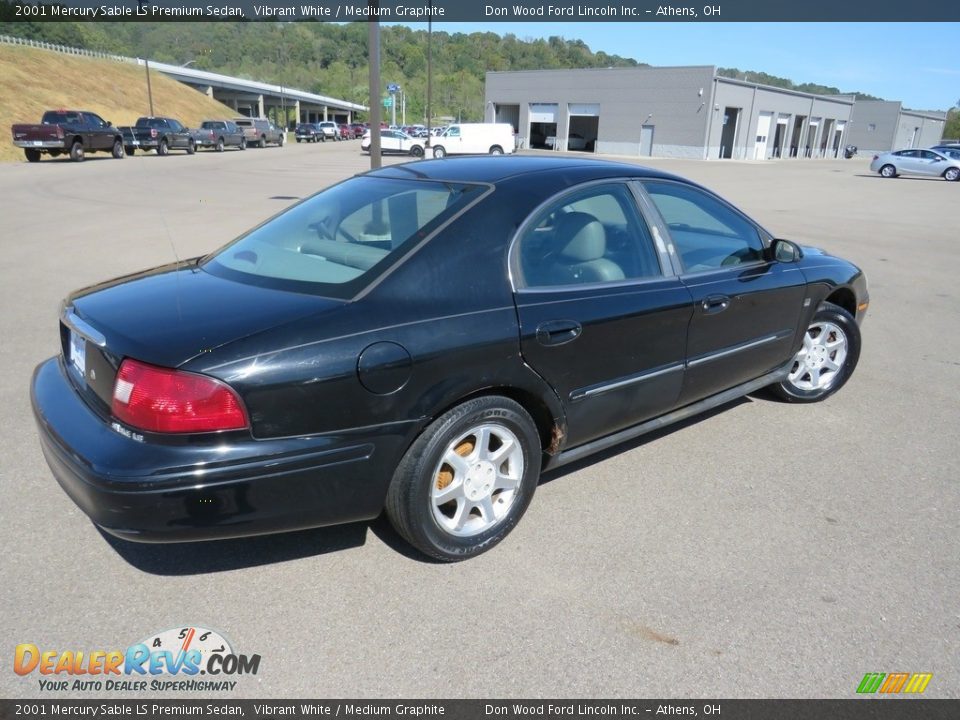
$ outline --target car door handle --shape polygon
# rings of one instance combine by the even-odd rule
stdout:
[[[730,305],[730,297],[723,295],[711,295],[702,300],[701,305],[702,311],[706,314],[713,314],[721,312],[727,309]]]
[[[559,320],[555,321],[549,321],[541,324],[537,327],[536,334],[537,341],[542,345],[547,346],[555,346],[565,344],[574,340],[579,337],[582,331],[582,326],[578,322],[570,320]]]

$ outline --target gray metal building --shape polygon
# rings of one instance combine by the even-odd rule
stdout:
[[[854,97],[813,95],[716,76],[715,66],[690,66],[496,72],[486,73],[486,121],[512,122],[525,146],[584,150],[607,154],[702,158],[766,159],[777,157],[834,157],[842,153],[854,105]]]
[[[940,141],[945,127],[946,113],[934,111],[917,111],[905,109],[899,101],[861,101],[856,102],[848,131],[848,142],[857,146],[863,152],[881,152],[899,149],[933,146]]]

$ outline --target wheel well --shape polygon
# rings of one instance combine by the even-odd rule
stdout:
[[[82,146],[84,144],[81,136],[73,136],[70,143],[71,146],[79,142]]]
[[[518,388],[508,387],[490,387],[473,393],[459,399],[448,407],[443,408],[436,413],[434,417],[438,417],[454,407],[475,398],[487,396],[501,396],[506,397],[520,404],[532,418],[536,426],[543,452],[549,454],[555,454],[563,436],[563,429],[554,422],[553,415],[545,403],[533,393]]]
[[[839,288],[827,297],[826,301],[832,303],[841,307],[851,314],[852,316],[856,317],[856,299],[854,294],[849,288]]]

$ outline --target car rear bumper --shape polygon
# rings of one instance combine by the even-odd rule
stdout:
[[[31,398],[44,456],[59,484],[93,522],[115,536],[139,542],[176,542],[248,536],[370,519],[379,515],[395,465],[407,442],[413,424],[396,424],[331,435],[261,440],[244,437],[173,438],[169,443],[142,439],[118,425],[111,427],[83,401],[72,386],[61,360],[53,357],[38,366],[32,379]]]

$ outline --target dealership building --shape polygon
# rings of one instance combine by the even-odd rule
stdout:
[[[810,94],[718,76],[715,66],[688,66],[490,72],[486,74],[485,120],[512,123],[523,146],[623,155],[723,159],[818,158],[842,156],[844,146],[850,144],[856,105],[854,96]],[[895,118],[888,113],[875,124],[885,133]],[[924,133],[934,133],[933,125],[920,125]],[[928,135],[918,132],[917,143]]]
[[[858,100],[855,105],[848,133],[848,141],[863,151],[871,153],[907,148],[928,147],[936,144],[941,140],[944,130],[946,118],[946,112],[907,110],[897,101],[868,101]]]

